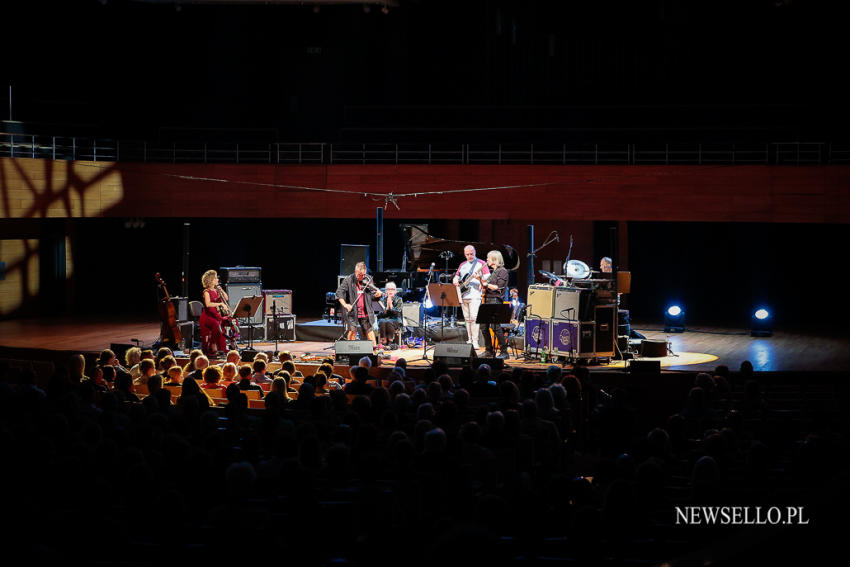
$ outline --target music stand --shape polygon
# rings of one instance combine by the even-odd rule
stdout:
[[[253,341],[254,327],[252,320],[256,313],[263,299],[263,296],[247,296],[241,298],[233,312],[236,318],[248,320],[249,336],[249,341],[248,350],[253,350]]]
[[[499,332],[503,332],[501,325],[511,322],[511,305],[508,303],[482,303],[479,307],[478,313],[476,319],[476,324],[488,324],[499,325]],[[494,353],[496,345],[491,343]]]
[[[445,327],[446,309],[449,307],[457,307],[461,305],[461,302],[458,288],[451,283],[433,283],[428,285],[428,292],[433,305],[441,307],[441,339],[445,339]]]

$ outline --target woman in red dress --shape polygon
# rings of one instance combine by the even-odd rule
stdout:
[[[202,277],[202,285],[204,286],[203,297],[204,308],[200,316],[200,329],[203,353],[209,356],[213,356],[222,351],[226,351],[227,347],[226,337],[223,331],[222,326],[224,319],[218,308],[225,307],[226,296],[222,296],[216,288],[220,282],[216,270],[207,270]]]

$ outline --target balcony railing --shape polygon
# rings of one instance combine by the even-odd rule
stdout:
[[[292,164],[314,165],[335,164],[528,165],[815,165],[850,164],[850,143],[804,142],[779,142],[760,144],[711,143],[681,144],[493,144],[271,143],[178,143],[165,144],[115,139],[24,135],[0,132],[0,157],[14,157],[62,160],[117,161],[155,163],[183,163]]]

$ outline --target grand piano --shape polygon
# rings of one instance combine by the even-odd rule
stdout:
[[[450,282],[457,267],[465,259],[463,250],[468,245],[474,245],[479,258],[484,259],[490,250],[497,250],[501,252],[505,262],[505,268],[512,272],[520,267],[519,255],[512,246],[505,244],[454,240],[438,237],[431,234],[422,226],[410,224],[401,226],[405,247],[403,263],[401,270],[379,272],[373,273],[376,285],[383,286],[389,281],[395,281],[400,288],[413,292],[424,289],[430,267],[434,263],[434,272],[431,282],[439,281]]]

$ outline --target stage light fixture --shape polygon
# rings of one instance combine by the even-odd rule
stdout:
[[[664,316],[664,331],[669,332],[680,333],[685,331],[685,310],[676,304],[672,304],[667,307]]]
[[[767,308],[763,307],[758,307],[753,313],[751,319],[751,336],[756,337],[767,337],[772,336],[773,316]]]

